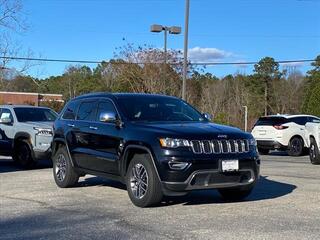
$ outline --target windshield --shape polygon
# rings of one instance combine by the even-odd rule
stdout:
[[[124,110],[124,114],[127,119],[131,121],[207,121],[200,113],[191,106],[182,100],[169,97],[159,96],[125,96],[119,98],[119,103]]]
[[[57,119],[57,114],[53,111],[49,109],[44,108],[20,107],[18,108],[14,108],[15,113],[18,121],[21,122],[26,122],[30,121],[34,122],[38,122],[55,121],[56,117]]]

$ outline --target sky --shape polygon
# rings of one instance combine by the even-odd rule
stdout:
[[[145,44],[159,48],[163,47],[163,33],[150,33],[150,24],[159,24],[167,26],[181,26],[183,32],[184,24],[185,0],[21,0],[23,5],[29,28],[26,32],[16,37],[24,49],[30,49],[35,57],[83,60],[107,60],[113,58],[116,48],[132,42],[137,46]],[[270,56],[278,60],[313,59],[320,54],[320,0],[190,0],[189,47],[189,60],[196,62],[230,62],[257,61],[266,56]],[[30,69],[29,74],[35,77],[44,78],[49,76],[62,74],[69,64],[63,63],[43,63]],[[242,65],[226,66],[219,66],[207,67],[206,71],[220,77],[238,72],[250,74],[253,66]],[[183,33],[179,35],[168,35],[168,48],[175,49],[183,49]],[[304,73],[310,68],[310,64],[292,64]],[[90,67],[96,67],[93,63]]]

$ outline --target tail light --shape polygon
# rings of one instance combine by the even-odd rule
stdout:
[[[288,128],[288,126],[278,125],[274,125],[273,127],[278,130],[283,130]]]

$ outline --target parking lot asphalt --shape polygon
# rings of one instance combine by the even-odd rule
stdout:
[[[278,152],[268,156],[262,156],[261,179],[253,192],[246,201],[238,202],[224,202],[216,191],[210,190],[193,192],[184,197],[168,198],[158,207],[142,209],[134,206],[130,201],[124,186],[118,183],[94,176],[88,176],[81,178],[78,187],[66,189],[60,189],[55,185],[49,163],[44,163],[34,170],[20,170],[14,167],[11,160],[0,156],[0,239],[151,239],[291,239],[320,239],[320,166],[311,165],[308,156],[292,158]]]

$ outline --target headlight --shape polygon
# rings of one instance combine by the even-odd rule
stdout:
[[[166,138],[161,138],[159,139],[161,147],[172,148],[185,147],[189,147],[190,145],[189,141],[184,139],[180,139]]]
[[[35,130],[37,131],[37,135],[44,136],[53,136],[53,134],[52,129],[48,128],[40,128],[34,127],[34,131]]]

